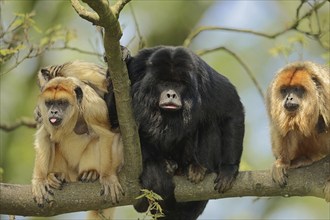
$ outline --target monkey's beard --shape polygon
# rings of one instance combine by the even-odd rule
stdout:
[[[312,135],[315,131],[316,126],[319,118],[319,114],[315,114],[320,111],[316,103],[310,103],[305,100],[300,104],[302,105],[294,112],[288,112],[282,105],[277,107],[274,115],[278,116],[276,121],[277,121],[276,125],[279,127],[279,131],[281,131],[281,135],[286,136],[289,131],[298,131],[302,133],[302,135],[308,137]]]

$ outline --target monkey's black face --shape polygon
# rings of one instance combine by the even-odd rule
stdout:
[[[60,125],[64,117],[66,109],[68,108],[69,104],[70,103],[66,100],[59,99],[61,100],[49,100],[45,101],[45,105],[48,111],[48,119],[51,125],[52,125],[56,127]]]
[[[284,100],[284,107],[288,112],[292,113],[298,110],[300,105],[301,100],[305,92],[305,90],[303,87],[299,86],[291,86],[289,87],[282,87],[280,91],[282,96]]]

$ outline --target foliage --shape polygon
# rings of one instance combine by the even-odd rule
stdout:
[[[142,194],[140,196],[136,197],[136,199],[140,199],[145,198],[148,200],[149,204],[149,206],[145,214],[146,214],[146,217],[152,217],[153,219],[157,219],[165,216],[163,212],[162,208],[158,202],[163,200],[161,196],[151,190],[145,189],[141,189]]]
[[[2,72],[0,76],[4,75],[12,70],[22,63],[26,59],[37,57],[48,50],[55,49],[64,49],[68,47],[69,42],[76,38],[75,31],[66,29],[60,25],[56,25],[43,31],[34,19],[35,13],[31,12],[25,14],[17,13],[11,23],[6,27],[1,26],[0,41],[1,45],[0,52],[0,64],[11,63],[13,64],[6,71]]]

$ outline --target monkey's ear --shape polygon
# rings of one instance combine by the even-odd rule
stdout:
[[[78,135],[87,134],[89,133],[88,126],[86,122],[83,117],[79,117],[74,128],[74,132]]]
[[[79,104],[80,104],[83,98],[83,94],[82,89],[78,86],[73,90],[75,91],[77,100]]]

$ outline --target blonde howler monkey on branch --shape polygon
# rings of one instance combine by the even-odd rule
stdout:
[[[270,122],[272,150],[276,160],[273,165],[272,170],[272,176],[274,181],[284,188],[288,180],[287,169],[292,168],[296,168],[309,165],[317,161],[330,154],[330,72],[328,67],[311,62],[306,61],[292,63],[286,66],[278,72],[268,88],[267,101],[268,112],[270,117]],[[326,201],[330,201],[330,177],[324,187]]]
[[[42,207],[46,201],[50,201],[53,193],[52,188],[60,190],[65,182],[73,182],[77,181],[88,182],[99,180],[102,186],[101,195],[110,196],[113,203],[118,202],[121,196],[124,192],[118,179],[117,175],[123,164],[123,147],[121,135],[118,132],[114,133],[110,131],[111,126],[109,118],[108,109],[105,102],[102,97],[105,93],[104,89],[106,84],[105,72],[94,64],[78,61],[63,64],[62,65],[43,68],[38,74],[38,80],[41,91],[38,100],[36,111],[38,126],[35,142],[36,157],[32,181],[32,190],[34,198],[38,205]],[[88,216],[96,215],[90,212]]]

